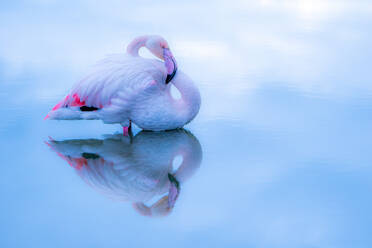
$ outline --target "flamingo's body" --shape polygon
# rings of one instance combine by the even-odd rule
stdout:
[[[49,112],[46,118],[61,120],[96,119],[100,119],[107,123],[118,123],[127,129],[132,121],[142,129],[156,131],[180,128],[192,120],[199,111],[201,101],[199,92],[192,80],[178,69],[174,58],[169,49],[168,45],[164,39],[158,36],[143,36],[135,39],[128,45],[127,54],[117,54],[111,55],[99,62],[88,75],[75,85],[69,94]],[[138,55],[138,50],[145,45],[155,56],[165,61],[143,58]],[[169,81],[180,91],[181,99],[174,99],[171,94]]]
[[[47,144],[72,166],[85,182],[95,189],[113,199],[132,202],[136,210],[145,215],[165,214],[170,212],[174,205],[179,194],[180,187],[186,180],[192,176],[200,165],[202,157],[201,147],[197,139],[190,133],[182,129],[164,132],[139,132],[130,143],[129,138],[118,135],[113,135],[101,140],[94,139],[80,140],[48,141]],[[173,161],[177,156],[182,156],[182,162],[178,169],[173,167]],[[162,197],[151,206],[145,205],[160,197]]]

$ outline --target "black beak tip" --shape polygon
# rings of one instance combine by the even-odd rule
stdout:
[[[165,81],[166,85],[167,84],[172,80],[170,73],[169,75],[168,73]]]
[[[173,79],[176,74],[177,70],[176,68],[172,73],[173,74],[167,74],[167,76],[165,82],[167,84]]]

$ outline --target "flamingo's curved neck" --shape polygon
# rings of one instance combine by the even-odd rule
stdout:
[[[200,107],[201,99],[200,94],[197,88],[191,80],[174,80],[173,85],[177,88],[181,95],[181,99],[177,100],[172,98],[175,112],[176,111],[175,115],[182,119],[186,124],[190,121],[196,116],[198,112]]]
[[[140,48],[146,46],[146,44],[147,40],[148,42],[149,36],[140,36],[133,40],[127,47],[127,53],[131,55],[136,57],[140,55],[138,53]]]

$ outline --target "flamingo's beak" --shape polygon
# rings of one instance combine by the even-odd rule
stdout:
[[[170,48],[164,48],[163,51],[163,55],[165,64],[167,71],[167,76],[165,82],[167,84],[173,79],[176,74],[177,70],[177,64],[174,57],[169,49]]]
[[[168,178],[170,182],[170,185],[168,197],[168,206],[169,208],[173,208],[177,199],[179,195],[180,190],[180,186],[178,181],[172,174],[168,173]]]

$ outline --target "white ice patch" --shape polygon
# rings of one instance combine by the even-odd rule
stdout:
[[[176,155],[178,156],[174,157],[173,162],[172,160],[173,171],[177,171],[179,167],[180,167],[183,162],[183,156],[181,155]]]
[[[179,90],[172,84],[171,84],[170,88],[170,92],[172,97],[174,100],[178,100],[181,99],[181,94]]]

